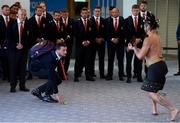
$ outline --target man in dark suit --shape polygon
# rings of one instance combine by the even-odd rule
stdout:
[[[61,15],[59,11],[54,11],[53,14],[53,20],[50,21],[48,25],[46,25],[46,35],[45,37],[46,39],[51,41],[55,44],[59,42],[60,44],[60,42],[64,42],[65,36],[65,31],[64,31],[65,29],[64,24],[60,21]]]
[[[35,13],[29,20],[30,32],[31,46],[32,46],[37,43],[37,39],[40,39],[45,37],[45,31],[46,23],[45,19],[42,15],[42,7],[38,5],[35,7]]]
[[[180,22],[177,27],[176,36],[178,48],[178,72],[173,75],[176,76],[180,76]]]
[[[2,55],[0,59],[1,59],[1,63],[3,71],[3,74],[2,79],[5,80],[7,79],[8,75],[8,60],[6,52],[7,54],[7,48],[6,35],[7,27],[10,20],[10,16],[9,18],[10,13],[10,9],[8,5],[4,5],[1,7],[2,11],[2,15],[0,15],[0,47],[1,53]]]
[[[95,81],[95,80],[92,76],[92,57],[92,28],[90,22],[91,21],[87,18],[88,16],[88,12],[87,8],[83,8],[81,11],[81,18],[76,21],[75,26],[76,32],[75,30],[76,42],[76,56],[75,60],[74,75],[74,80],[75,82],[79,82],[79,77],[81,74],[83,67],[85,67],[85,73],[87,82],[88,81]]]
[[[139,5],[136,5],[136,4],[132,6],[132,15],[128,17],[125,21],[125,25],[126,39],[126,44],[130,43],[129,42],[133,43],[133,45],[135,45],[139,48],[143,47],[142,46],[142,43],[144,39],[145,34],[144,29],[143,17],[142,19],[139,15],[138,17],[139,11]],[[131,70],[131,66],[132,60],[134,53],[133,51],[127,51],[126,54],[127,63],[126,67],[127,77],[127,83],[131,83],[131,76],[132,78]],[[142,78],[142,60],[139,60],[135,55],[134,60],[134,74],[137,74],[137,80],[138,82],[142,82],[143,81]]]
[[[30,42],[31,40],[30,47],[31,47],[37,43],[41,38],[45,38],[46,36],[46,27],[47,23],[45,18],[42,15],[42,7],[38,5],[35,8],[35,13],[29,20],[30,36]],[[32,79],[32,75],[29,71],[27,79]]]
[[[149,11],[147,9],[148,4],[147,1],[144,0],[140,2],[139,7],[140,5],[140,9],[139,16],[141,16],[143,19],[144,24],[146,21],[155,20],[155,18],[154,14],[153,14]],[[147,67],[145,64],[144,67],[145,69],[144,70],[147,75]],[[137,76],[137,73],[135,72],[134,78],[138,77]],[[135,67],[136,70],[133,71],[137,71],[138,68]],[[135,64],[134,66],[136,66]]]
[[[42,8],[42,16],[45,18],[46,22],[47,23],[52,20],[53,20],[53,18],[51,14],[46,11],[46,3],[43,1],[42,0],[40,4],[39,4]]]
[[[16,86],[19,78],[19,86],[21,91],[25,91],[26,92],[30,90],[26,88],[25,83],[26,68],[27,56],[29,40],[29,34],[28,23],[26,19],[26,10],[24,9],[19,9],[18,12],[18,16],[17,20],[10,22],[8,26],[7,33],[7,41],[8,51],[9,69],[9,75],[10,83],[11,87],[10,92],[16,92]]]
[[[69,17],[69,13],[68,10],[64,10],[62,11],[62,15],[61,22],[63,23],[65,28],[64,29],[64,34],[65,42],[67,46],[67,54],[65,58],[65,61],[64,65],[66,74],[67,74],[70,63],[70,59],[72,51],[73,42],[74,28],[74,21],[73,19]]]
[[[109,18],[107,27],[108,45],[108,73],[106,79],[107,80],[112,80],[113,73],[114,61],[115,54],[116,54],[118,62],[118,67],[119,71],[118,76],[119,74],[119,80],[121,81],[125,80],[123,79],[124,67],[124,46],[125,42],[124,37],[125,39],[124,32],[124,18],[121,16],[119,16],[119,10],[118,8],[114,8],[113,10],[112,8],[112,16],[113,17]]]
[[[147,5],[148,5],[147,1],[144,0],[140,2],[139,7],[140,5],[140,9],[139,16],[141,16],[143,18],[144,22],[150,20],[154,20],[155,18],[154,14],[153,14],[149,11],[147,11]]]
[[[44,66],[46,66],[46,68],[48,71],[48,82],[40,86],[36,89],[32,90],[31,94],[37,97],[41,100],[46,101],[44,102],[57,103],[59,98],[55,99],[51,96],[54,94],[56,94],[56,97],[59,97],[57,96],[58,92],[58,85],[62,83],[62,81],[59,72],[59,63],[62,62],[62,57],[65,57],[67,53],[67,47],[65,43],[58,43],[56,46],[56,50],[53,50],[45,55],[42,55],[39,59],[40,63]],[[43,98],[42,94],[45,93],[45,95]]]
[[[96,51],[98,52],[99,60],[99,67],[100,77],[101,79],[105,78],[104,73],[104,65],[105,49],[105,39],[104,41],[105,33],[105,20],[101,17],[100,16],[101,12],[101,8],[97,6],[98,7],[95,7],[93,12],[94,14],[90,19],[92,25],[93,35],[92,50],[93,48],[92,57],[93,57],[92,60],[93,60],[92,63],[93,63],[92,65],[93,69],[92,74],[95,75],[95,65]]]

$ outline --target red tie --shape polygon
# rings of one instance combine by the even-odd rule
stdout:
[[[6,28],[8,25],[8,16],[6,16]]]
[[[40,28],[41,23],[41,19],[39,15],[38,20],[38,27]]]
[[[64,18],[64,24],[66,28],[67,26],[67,18]]]
[[[59,33],[60,31],[60,26],[59,21],[56,21],[56,26]]]
[[[134,18],[134,24],[135,30],[137,33],[138,24],[136,15]]]
[[[99,25],[98,16],[96,19],[96,29],[99,30]]]
[[[61,59],[60,62],[60,67],[62,70],[63,78],[64,80],[68,80],[68,79],[65,72],[64,65],[64,60]]]
[[[84,19],[84,27],[86,33],[87,31],[87,21],[88,20]]]
[[[118,19],[116,17],[115,20],[114,27],[116,33],[118,29]]]

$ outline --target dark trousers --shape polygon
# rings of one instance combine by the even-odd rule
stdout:
[[[48,80],[47,82],[40,86],[38,88],[41,93],[45,93],[45,95],[50,95],[59,93],[58,92],[58,85],[62,83],[62,81],[60,77],[58,71],[57,74],[56,72],[54,76],[53,74],[53,80]]]
[[[93,72],[92,70],[93,73],[91,74],[95,74],[95,65],[96,51],[98,53],[99,63],[99,68],[100,76],[102,76],[103,78],[104,74],[104,64],[105,50],[105,43],[104,43],[100,45],[96,44],[93,44],[92,57],[92,64]]]
[[[8,63],[8,56],[6,55],[1,58],[1,63],[3,74],[2,78],[3,76],[3,79],[5,79],[9,78],[8,72],[9,68]]]
[[[67,54],[65,58],[64,68],[66,73],[68,72],[69,64],[70,66],[70,61],[72,50],[72,44],[68,44],[67,42]]]
[[[178,45],[178,69],[180,73],[180,45]]]
[[[81,75],[83,67],[85,67],[85,72],[86,78],[91,77],[92,77],[92,68],[93,70],[92,65],[92,46],[90,45],[91,46],[83,47],[81,46],[76,49],[76,56],[75,60],[74,73],[74,77],[77,78]]]
[[[108,76],[112,77],[113,76],[114,60],[115,54],[116,54],[118,62],[118,67],[119,71],[118,75],[119,73],[119,77],[122,77],[124,73],[124,45],[120,44],[115,44],[109,43],[108,46]]]
[[[134,51],[126,51],[126,63],[127,61],[126,66],[127,77],[130,78],[132,77],[132,72],[131,74],[132,68],[132,59],[134,55]],[[137,77],[141,77],[142,71],[142,60],[139,60],[135,55],[134,60],[134,73],[137,74]]]
[[[19,82],[20,87],[24,87],[25,85],[26,68],[27,62],[27,51],[21,50],[18,50],[14,51],[8,51],[8,55],[9,69],[9,77],[10,83],[12,87],[15,87],[17,83],[17,79],[18,79],[20,83]]]

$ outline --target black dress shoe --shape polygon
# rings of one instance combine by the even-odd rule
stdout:
[[[127,78],[126,84],[127,83],[131,83],[131,78]]]
[[[96,74],[93,74],[93,77],[96,77]]]
[[[74,82],[79,82],[79,79],[78,78],[74,78]]]
[[[25,87],[20,87],[20,89],[19,87],[20,91],[27,92],[31,91],[27,88]]]
[[[143,81],[142,77],[138,77],[137,80],[139,82],[143,82]]]
[[[11,93],[15,93],[16,91],[15,87],[11,87],[10,90]]]
[[[133,78],[137,78],[137,74],[134,74]]]
[[[105,76],[104,75],[100,75],[100,79],[105,79]]]
[[[180,76],[180,72],[178,72],[173,75],[175,76]]]
[[[108,81],[112,80],[112,77],[108,76],[106,78],[107,82]]]
[[[41,99],[45,102],[54,103],[58,103],[58,101],[54,99],[49,95],[46,95]]]
[[[29,73],[26,79],[28,80],[32,80],[33,78],[31,73]]]
[[[40,92],[39,93],[39,89],[35,89],[31,91],[31,93],[34,97],[35,96],[41,100],[42,100],[43,97],[42,96]]]
[[[87,77],[86,80],[89,81],[94,81],[96,80],[92,77]]]
[[[124,81],[124,78],[123,77],[119,77],[120,82],[121,81]]]

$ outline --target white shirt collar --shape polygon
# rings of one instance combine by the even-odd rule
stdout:
[[[100,15],[99,17],[96,17],[94,14],[95,21],[96,19],[97,18],[98,18],[99,21],[100,19]]]
[[[4,16],[6,15],[2,14],[3,17],[6,22],[6,17],[8,17],[8,22],[9,20],[9,16]]]
[[[59,54],[56,52],[58,51],[55,51],[56,57],[57,55],[57,60],[60,60],[61,59],[61,55],[60,57]]]
[[[116,17],[112,17],[114,21],[114,19],[120,20],[119,19],[119,15],[118,17],[114,18]]]
[[[81,18],[81,19],[84,23],[84,18],[82,17]],[[86,18],[86,22],[88,19],[89,18]]]
[[[17,18],[17,23],[20,24],[21,22],[19,18]],[[22,23],[24,24],[24,20]]]
[[[140,14],[142,18],[144,13],[146,17],[147,15],[147,11],[143,12],[141,10]]]
[[[138,20],[138,14],[137,16],[132,15],[133,21],[136,16],[137,18]]]

